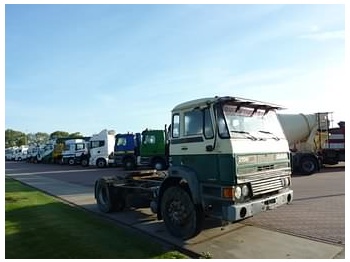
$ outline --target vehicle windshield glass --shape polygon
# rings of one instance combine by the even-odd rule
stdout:
[[[225,104],[223,106],[223,112],[229,133],[231,138],[253,138],[263,140],[271,138],[277,140],[284,137],[283,131],[279,123],[275,110],[272,109],[265,113],[265,109],[256,109],[248,106],[244,106],[238,107],[237,105]]]

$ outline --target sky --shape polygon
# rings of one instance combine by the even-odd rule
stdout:
[[[256,4],[244,5],[240,4],[208,5],[201,4],[187,5],[90,5],[86,4],[42,5],[6,4],[4,8],[5,18],[5,129],[11,129],[27,133],[65,131],[70,133],[79,132],[88,137],[105,129],[114,130],[118,132],[140,132],[146,128],[161,129],[170,124],[171,111],[177,104],[202,97],[223,96],[234,96],[275,103],[285,107],[284,113],[298,113],[333,112],[334,124],[346,118],[344,91],[347,87],[345,55],[345,4]]]

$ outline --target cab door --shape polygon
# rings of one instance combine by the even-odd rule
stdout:
[[[218,172],[217,167],[217,155],[213,149],[214,137],[214,128],[211,111],[208,107],[203,109],[198,109],[186,111],[173,115],[172,131],[172,135],[170,151],[172,161],[174,165],[182,165],[194,170],[199,176],[198,176],[201,181],[211,180],[209,181],[217,180],[217,176]]]

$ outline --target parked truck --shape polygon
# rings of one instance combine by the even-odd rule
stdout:
[[[304,174],[311,174],[317,172],[325,164],[329,164],[333,165],[343,161],[345,161],[345,122],[340,122],[338,128],[330,128],[331,118],[331,114],[327,112],[322,113],[306,114],[278,114],[278,118],[281,124],[289,144],[292,156],[292,160],[293,172]]]
[[[71,139],[65,140],[65,146],[63,151],[62,152],[62,163],[71,165],[80,164],[84,161],[88,161],[89,157],[89,139],[91,138],[79,138],[75,139]]]
[[[84,166],[91,165],[89,166],[105,167],[114,163],[111,157],[113,155],[115,142],[115,130],[110,130],[104,129],[99,133],[94,135],[90,138],[89,143],[88,162],[86,159],[82,159],[81,164]]]
[[[53,155],[55,148],[56,144],[56,140],[54,139],[50,139],[45,145],[41,145],[36,155],[36,161],[34,158],[33,162],[38,163],[53,163],[54,161],[54,155]]]
[[[8,161],[13,161],[15,158],[15,152],[18,147],[16,146],[13,147],[5,148],[5,160]]]
[[[19,146],[19,147],[15,149],[14,154],[14,160],[17,161],[22,161],[27,159],[28,151],[28,145],[23,145]]]
[[[145,200],[159,220],[163,220],[168,231],[174,236],[184,239],[191,238],[201,231],[204,218],[208,216],[231,222],[241,220],[266,210],[272,209],[291,202],[293,198],[293,192],[290,188],[291,182],[291,162],[288,144],[280,124],[277,118],[276,112],[280,107],[276,105],[235,97],[213,97],[189,101],[178,105],[172,109],[171,125],[169,129],[169,145],[170,163],[167,172],[142,172],[130,171],[125,176],[103,177],[95,182],[95,196],[99,209],[103,212],[120,211],[133,205],[133,199],[141,198]]]
[[[145,129],[142,133],[138,133],[134,134],[133,133],[119,134],[116,135],[114,153],[113,157],[115,165],[124,166],[124,168],[128,170],[132,170],[139,166],[146,166],[151,167],[157,170],[163,170],[167,168],[168,164],[168,142],[166,130],[153,130]]]
[[[37,156],[39,152],[40,148],[41,147],[37,144],[31,144],[30,146],[29,144],[27,155],[27,162],[32,163],[36,162],[37,160]]]

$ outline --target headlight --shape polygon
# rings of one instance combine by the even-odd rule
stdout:
[[[249,189],[247,185],[243,185],[242,188],[242,193],[243,197],[247,197],[249,194]]]
[[[257,162],[257,156],[255,155],[239,155],[237,161],[238,165],[251,164],[256,164]]]
[[[285,187],[289,186],[290,184],[290,179],[287,177],[283,177],[285,178],[281,178],[282,186]]]
[[[235,197],[236,199],[240,199],[242,194],[242,191],[240,187],[238,186],[236,187],[235,188]]]
[[[290,186],[291,184],[290,178],[288,177],[285,178],[286,182],[286,186]]]
[[[279,153],[275,155],[275,159],[277,160],[281,160],[288,159],[288,154],[286,153]]]

